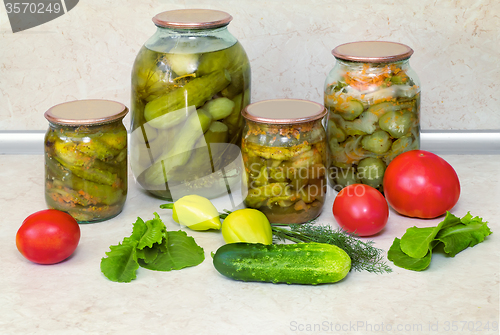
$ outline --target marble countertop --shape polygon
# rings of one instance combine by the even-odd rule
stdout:
[[[3,218],[0,227],[0,250],[2,270],[0,277],[0,334],[299,334],[329,334],[498,334],[499,308],[499,231],[498,213],[500,196],[500,155],[492,156],[447,155],[441,156],[454,166],[461,180],[462,192],[459,202],[451,212],[462,217],[468,211],[485,219],[494,233],[482,243],[451,258],[435,253],[429,268],[422,272],[409,271],[391,265],[394,272],[382,275],[365,272],[352,272],[342,281],[334,284],[315,286],[239,282],[223,277],[213,267],[210,254],[225,242],[219,232],[194,232],[184,228],[205,251],[205,261],[198,266],[177,271],[157,272],[139,268],[137,279],[128,284],[108,281],[100,272],[100,260],[109,248],[131,234],[132,223],[138,218],[151,219],[155,210],[159,213],[170,231],[181,229],[172,219],[170,211],[158,209],[165,202],[145,194],[131,178],[129,185],[129,195],[123,212],[115,218],[101,223],[81,225],[81,241],[74,255],[62,263],[48,266],[38,265],[25,260],[15,247],[15,235],[22,222],[29,214],[46,208],[43,192],[43,155],[28,156],[0,155],[0,179],[2,186],[0,209]],[[442,219],[422,220],[406,218],[391,211],[388,224],[381,234],[372,238],[376,246],[387,251],[395,237],[401,237],[407,228],[413,226],[434,226]],[[337,227],[330,210],[336,193],[330,190],[327,202],[318,221]],[[226,198],[213,200],[220,211],[229,206]]]

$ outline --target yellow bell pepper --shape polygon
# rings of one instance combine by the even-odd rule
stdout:
[[[203,231],[211,229],[219,230],[221,227],[221,223],[218,212],[214,205],[206,198],[196,195],[189,195],[181,198],[174,203],[160,205],[160,208],[173,210],[172,217],[174,221],[191,229],[197,231]]]
[[[221,231],[224,239],[226,243],[235,243],[242,242],[251,243],[272,244],[272,230],[270,222],[263,213],[255,209],[241,209],[230,213],[224,220]]]

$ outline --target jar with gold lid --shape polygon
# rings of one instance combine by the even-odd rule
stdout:
[[[326,112],[325,106],[311,101],[292,99],[277,99],[262,101],[248,105],[242,112],[246,122],[242,144],[242,155],[244,164],[243,189],[244,204],[248,207],[257,209],[263,212],[271,222],[289,224],[306,222],[315,218],[320,214],[325,200],[327,184],[326,177],[327,156],[326,135],[322,122]]]
[[[250,102],[250,67],[248,58],[241,44],[227,29],[232,19],[231,15],[223,11],[203,9],[183,9],[161,12],[152,19],[158,30],[144,45],[137,55],[132,72],[132,106],[131,167],[137,181],[145,190],[158,197],[172,201],[189,194],[196,194],[211,198],[227,193],[229,185],[241,179],[240,170],[236,169],[236,161],[239,156],[243,122],[240,110]]]
[[[69,213],[80,223],[98,222],[112,218],[121,212],[125,202],[127,193],[127,132],[122,120],[128,112],[127,107],[120,103],[106,100],[80,100],[60,104],[51,108],[44,114],[49,123],[49,127],[45,137],[45,196],[48,207]]]
[[[336,47],[332,52],[336,60],[336,64],[326,78],[324,100],[329,113],[327,130],[330,158],[329,183],[337,190],[354,183],[363,183],[383,191],[382,184],[384,173],[387,166],[397,155],[406,151],[419,148],[420,138],[420,84],[417,76],[410,66],[409,59],[413,52],[411,48],[403,44],[391,42],[368,41],[343,44]]]

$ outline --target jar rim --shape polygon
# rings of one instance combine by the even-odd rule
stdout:
[[[48,109],[44,114],[45,117],[50,123],[62,125],[76,126],[85,125],[95,125],[109,123],[123,118],[128,112],[128,108],[123,104],[115,101],[100,99],[88,99],[84,100],[78,100],[60,103]]]
[[[164,11],[154,16],[152,20],[156,26],[165,28],[188,29],[207,29],[223,27],[227,25],[232,21],[233,17],[226,12],[218,10],[206,9],[180,9],[176,10]]]
[[[241,113],[244,118],[250,121],[267,124],[295,124],[313,121],[323,118],[327,112],[325,106],[316,102],[300,99],[269,99],[250,104],[243,109]]]
[[[352,42],[339,45],[332,50],[332,53],[335,58],[348,61],[371,63],[384,63],[400,61],[410,58],[413,53],[413,49],[406,45],[398,42],[380,41],[360,41],[356,42]]]

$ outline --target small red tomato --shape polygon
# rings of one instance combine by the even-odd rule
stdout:
[[[419,150],[413,150],[398,155],[388,166],[384,174],[383,187],[385,196],[389,204],[394,210],[403,215],[411,217],[424,218],[435,218],[445,213],[453,208],[459,199],[460,193],[460,183],[457,174],[451,165],[440,157],[430,152]]]
[[[341,228],[348,232],[353,233],[359,236],[371,236],[381,231],[386,225],[389,215],[388,205],[384,197],[379,191],[372,187],[364,184],[351,184],[340,191],[336,197],[333,206],[333,214],[337,222]]]
[[[52,264],[60,262],[72,255],[78,245],[80,237],[80,227],[74,218],[70,215],[64,212],[52,209],[49,209],[36,212],[27,217],[19,229],[16,236],[16,245],[18,249],[25,258],[33,262],[41,264]]]

